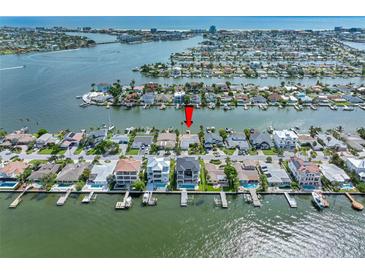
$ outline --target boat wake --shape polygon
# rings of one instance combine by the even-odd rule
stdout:
[[[10,70],[21,69],[26,67],[23,65],[21,66],[17,66],[5,68],[0,68],[0,71]]]

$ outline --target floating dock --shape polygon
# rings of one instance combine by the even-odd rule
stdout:
[[[82,201],[82,203],[90,203],[91,201],[92,200],[96,198],[96,193],[94,196],[94,191],[93,191],[88,194],[90,195],[85,196]]]
[[[30,185],[26,187],[16,198],[9,206],[9,208],[15,208],[20,204],[22,200],[21,197],[25,194],[27,190],[29,190],[32,186],[31,187]]]
[[[69,189],[66,193],[59,198],[56,204],[58,205],[56,206],[63,206],[67,200],[72,191],[72,189]]]
[[[129,198],[129,191],[127,191],[124,196],[123,200],[122,201],[118,201],[115,206],[115,209],[127,209],[131,206],[132,200],[130,196]]]
[[[347,191],[346,193],[345,193],[348,198],[351,202],[352,203],[352,207],[356,210],[361,210],[359,211],[363,210],[364,206],[353,198],[352,197]]]
[[[181,200],[180,204],[182,207],[186,207],[188,204],[188,194],[186,190],[183,190],[181,193]]]
[[[284,192],[284,195],[289,204],[290,207],[293,208],[297,208],[297,204],[295,199],[294,198],[290,196],[288,192]]]
[[[228,208],[228,204],[226,196],[226,193],[222,191],[220,192],[221,206],[223,208]]]
[[[257,189],[249,189],[249,192],[251,196],[253,204],[256,207],[261,207],[262,205],[257,195],[256,190]]]

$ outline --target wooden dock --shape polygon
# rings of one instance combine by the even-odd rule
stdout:
[[[288,192],[284,192],[284,195],[291,208],[297,208],[297,204],[295,199],[294,198],[290,196]]]
[[[253,204],[256,207],[261,207],[262,205],[257,195],[256,190],[257,189],[249,189],[249,192],[251,196]]]
[[[93,200],[94,195],[94,191],[93,191],[88,194],[90,195],[85,196],[82,201],[82,203],[90,203],[91,201],[92,200]]]
[[[188,204],[188,194],[186,190],[183,190],[181,193],[181,200],[180,204],[182,207],[186,207]]]
[[[221,206],[223,208],[228,208],[228,204],[226,196],[226,193],[223,191],[220,192]]]
[[[125,193],[122,201],[118,201],[115,206],[115,209],[128,209],[131,205],[131,197],[129,197],[129,191],[125,192]]]
[[[28,185],[16,198],[9,206],[9,208],[15,208],[21,203],[22,199],[21,199],[22,197],[26,192],[28,190],[33,186],[29,185]]]
[[[59,198],[56,204],[58,205],[56,206],[63,206],[67,200],[72,191],[72,189],[69,189],[66,193]]]
[[[351,201],[352,205],[352,207],[356,210],[361,210],[359,211],[363,210],[364,206],[353,198],[352,197],[347,191],[345,194],[350,201]]]

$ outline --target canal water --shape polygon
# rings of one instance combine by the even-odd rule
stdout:
[[[57,194],[26,194],[22,203],[15,209],[7,208],[16,195],[1,193],[0,198],[0,257],[365,257],[365,212],[354,211],[345,196],[329,196],[330,208],[320,212],[314,208],[309,195],[297,197],[298,209],[290,209],[284,196],[270,195],[263,196],[263,208],[255,208],[249,204],[245,203],[242,196],[228,196],[229,209],[222,209],[214,206],[214,196],[203,195],[195,196],[193,203],[186,208],[179,207],[180,197],[176,195],[157,195],[159,204],[155,207],[141,207],[141,197],[133,199],[133,207],[127,211],[114,211],[115,203],[123,197],[119,195],[100,194],[93,204],[81,204],[82,195],[72,195],[63,207],[56,207]],[[357,197],[360,202],[365,203],[365,196]]]
[[[135,78],[137,85],[152,81],[162,83],[184,83],[188,81],[202,81],[206,83],[217,83],[229,80],[233,83],[253,83],[262,86],[277,85],[289,79],[248,79],[244,78],[224,79],[204,78],[172,79],[145,77],[131,69],[146,63],[167,62],[172,52],[180,52],[199,43],[203,37],[195,37],[188,40],[180,41],[156,42],[133,45],[111,44],[105,44],[90,48],[58,52],[34,53],[23,55],[0,56],[0,127],[9,131],[26,126],[35,131],[40,128],[46,128],[53,131],[65,128],[77,130],[83,128],[99,126],[108,121],[108,111],[103,107],[90,107],[85,109],[78,106],[82,102],[76,99],[76,95],[81,95],[89,91],[91,83],[106,82],[112,82],[118,79],[124,84],[129,84],[131,80]],[[300,126],[307,127],[315,125],[325,128],[341,125],[350,130],[360,126],[364,126],[365,116],[365,111],[343,112],[336,113],[327,109],[315,112],[305,111],[299,114],[294,111],[269,110],[265,113],[257,110],[245,111],[241,108],[233,111],[225,113],[221,110],[210,111],[206,110],[197,110],[193,127],[195,131],[199,125],[210,125],[218,127],[230,127],[238,129],[246,127],[262,128],[272,124],[279,128],[291,126]],[[140,109],[134,109],[130,111],[124,111],[120,109],[111,109],[111,120],[117,127],[136,126],[179,127],[184,118],[182,112],[171,109],[162,113],[157,109],[148,110]],[[319,80],[330,84],[339,83],[345,84],[351,82],[357,84],[365,83],[363,78],[307,78],[303,79],[295,79],[294,83],[314,84]],[[91,38],[99,42],[112,41],[116,38],[101,34],[90,34]]]

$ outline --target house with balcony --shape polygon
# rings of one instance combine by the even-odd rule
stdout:
[[[290,150],[294,150],[297,145],[298,141],[298,137],[296,133],[294,131],[290,130],[276,130],[274,131],[273,132],[273,139],[276,147],[280,149]]]
[[[154,190],[166,190],[166,189],[169,184],[170,165],[170,161],[163,158],[151,158],[148,160],[147,169],[147,181],[148,179],[147,189]]]
[[[180,105],[184,104],[184,102],[185,92],[183,91],[177,91],[174,94],[174,96],[173,100],[175,105]]]
[[[194,157],[178,157],[176,161],[175,171],[177,188],[178,189],[196,190],[199,188],[200,176],[200,164],[198,159]]]
[[[297,181],[301,187],[302,189],[312,191],[315,189],[317,189],[321,188],[321,174],[320,169],[318,165],[310,161],[305,161],[302,159],[295,156],[292,156],[289,161],[288,166],[292,174]]]
[[[109,162],[104,162],[104,161],[94,165],[91,170],[89,178],[82,190],[85,191],[108,191],[109,189],[109,183],[111,182],[112,178],[117,162],[116,160],[112,160]]]
[[[115,178],[115,182],[114,189],[121,190],[119,189],[125,190],[129,190],[134,183],[138,178],[142,163],[140,160],[128,159],[119,159],[117,163],[113,173]]]

